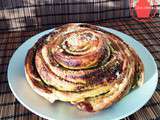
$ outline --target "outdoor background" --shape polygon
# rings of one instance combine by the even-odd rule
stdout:
[[[123,18],[130,17],[129,8],[129,0],[0,0],[0,30],[7,31],[27,30],[40,29],[46,29],[63,24],[70,22],[99,22],[106,21],[109,19]],[[157,4],[159,4],[160,6],[160,0],[157,0]],[[135,0],[135,4],[136,2],[138,0]]]

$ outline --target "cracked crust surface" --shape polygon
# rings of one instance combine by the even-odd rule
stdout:
[[[79,109],[90,112],[94,112],[99,111],[106,108],[110,106],[121,99],[129,92],[131,88],[139,85],[140,87],[143,83],[144,77],[144,69],[143,64],[138,56],[132,48],[125,43],[118,37],[99,28],[93,25],[85,24],[78,24],[70,23],[72,24],[67,24],[58,28],[53,32],[39,39],[37,43],[28,51],[25,62],[25,72],[27,80],[30,85],[34,91],[51,102],[58,100],[68,102],[78,107]],[[72,41],[79,40],[77,45]],[[87,58],[90,56],[91,54],[91,58]]]

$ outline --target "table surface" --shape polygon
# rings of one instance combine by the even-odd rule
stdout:
[[[158,68],[158,75],[159,73],[158,81],[159,79],[158,85],[154,94],[147,104],[140,109],[140,110],[126,118],[124,119],[127,120],[137,120],[141,119],[143,120],[156,119],[160,118],[160,18],[154,18],[145,22],[139,22],[130,18],[124,18],[126,19],[121,19],[109,20],[104,22],[98,23],[92,23],[115,29],[125,33],[133,37],[137,40],[139,41],[150,51],[154,58],[157,64]],[[7,70],[9,61],[12,55],[17,48],[30,37],[43,30],[39,29],[40,30],[32,31],[23,31],[5,32],[1,31],[0,34],[0,119],[3,120],[9,119],[28,120],[32,119],[36,120],[40,120],[43,119],[28,110],[19,103],[12,93],[9,87],[7,79]]]

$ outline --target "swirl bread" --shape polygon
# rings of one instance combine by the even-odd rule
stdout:
[[[110,106],[114,103],[118,101],[130,91],[133,87],[142,85],[144,78],[144,68],[142,63],[140,59],[133,49],[125,43],[118,37],[110,33],[103,30],[96,26],[88,24],[82,24],[70,23],[57,28],[52,32],[46,35],[39,39],[36,43],[28,52],[25,61],[25,72],[27,80],[34,91],[48,100],[53,103],[56,100],[68,102],[75,105],[80,109],[84,111],[92,112],[99,111],[106,108]]]

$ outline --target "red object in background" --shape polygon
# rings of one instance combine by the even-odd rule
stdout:
[[[130,12],[131,16],[137,20],[141,21],[145,21],[144,18],[150,18],[154,17],[158,10],[157,8],[157,4],[156,4],[155,0],[152,0],[154,7],[153,9],[153,7],[150,2],[152,1],[150,0],[138,0],[134,8],[133,5],[134,7],[133,2],[135,0],[130,0]],[[151,13],[154,9],[154,12],[151,14]]]
[[[149,0],[138,0],[138,1],[135,7],[135,10],[138,18],[149,18],[150,16],[151,11],[152,9],[151,4],[147,1]]]

